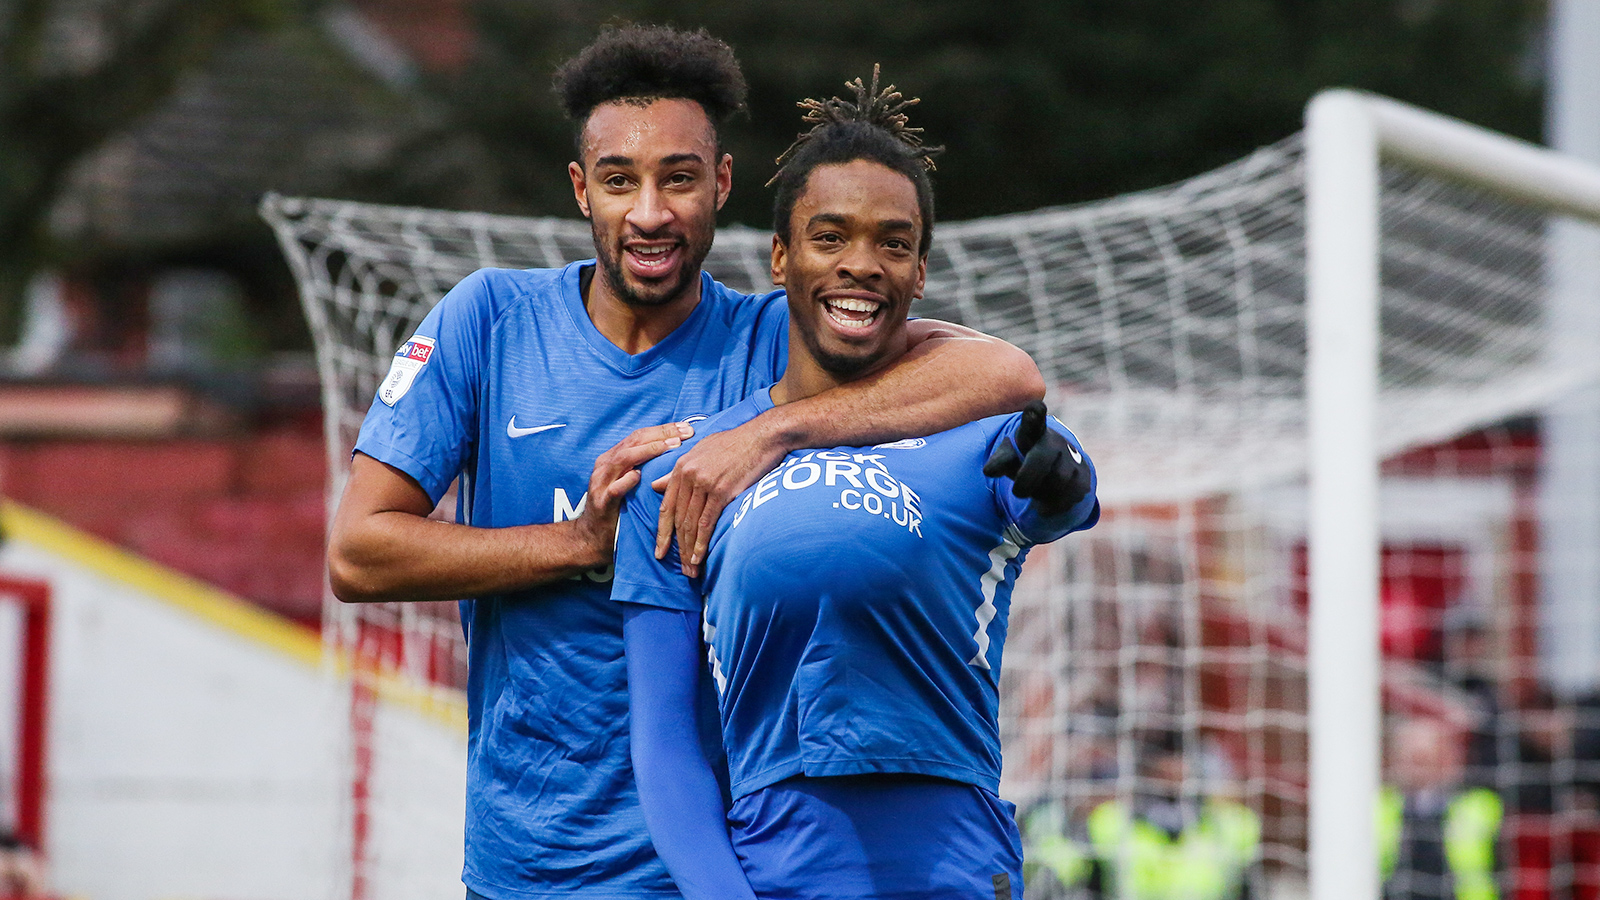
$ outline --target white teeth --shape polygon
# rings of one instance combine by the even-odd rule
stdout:
[[[879,304],[872,301],[848,298],[828,300],[828,304],[839,309],[849,311],[871,313],[877,311]]]
[[[870,326],[875,320],[880,305],[870,301],[847,299],[837,299],[826,302],[825,307],[831,320],[847,328],[865,328]],[[839,313],[846,312],[867,313],[865,318],[846,317]]]

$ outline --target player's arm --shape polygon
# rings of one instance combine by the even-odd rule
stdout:
[[[802,448],[869,444],[940,432],[988,416],[1013,412],[1044,396],[1045,385],[1036,364],[1025,352],[1006,342],[961,326],[925,318],[908,321],[909,352],[879,372],[810,397],[775,407],[742,426],[707,438],[680,459],[666,484],[655,485],[667,493],[658,527],[657,556],[662,558],[676,533],[687,573],[693,574],[704,557],[717,518],[730,500],[772,468],[789,451]]]
[[[962,326],[936,320],[918,319],[907,321],[908,351],[893,364],[876,373],[825,392],[769,410],[745,426],[782,447],[773,462],[794,449],[880,442],[937,433],[988,416],[1014,412],[1030,401],[1042,399],[1046,390],[1042,376],[1031,356],[1007,342]]]
[[[1010,487],[1000,498],[1009,515],[1032,541],[1052,541],[1067,533],[1091,527],[1098,520],[1099,508],[1096,492],[1096,475],[1092,462],[1064,427],[1049,416],[1044,401],[1030,401],[1008,432],[1001,434],[983,467],[985,477],[1010,481]]]
[[[686,426],[671,424],[638,430],[598,458],[591,475],[588,498],[583,514],[567,522],[500,528],[479,528],[427,519],[435,505],[426,491],[408,474],[363,453],[355,454],[350,476],[331,526],[328,553],[329,580],[336,596],[347,602],[456,599],[521,589],[563,579],[610,563],[618,513],[625,495],[639,482],[638,466],[676,446],[692,431]]]
[[[699,616],[691,612],[624,603],[624,639],[629,687],[631,756],[642,809],[655,848],[686,900],[751,900],[755,898],[731,845],[719,788],[700,741],[697,720],[701,644]]]

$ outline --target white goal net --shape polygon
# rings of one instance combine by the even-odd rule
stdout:
[[[1030,855],[1029,897],[1123,896],[1157,900],[1235,895],[1137,892],[1128,851],[1108,858],[1086,823],[1105,804],[1136,810],[1164,802],[1192,820],[1208,800],[1238,804],[1259,825],[1259,838],[1228,863],[1259,897],[1301,895],[1307,866],[1307,454],[1304,149],[1298,136],[1178,185],[1096,203],[937,226],[924,299],[914,313],[974,326],[1031,352],[1051,386],[1051,407],[1083,440],[1099,466],[1105,517],[1095,530],[1034,551],[1014,598],[1002,689],[1007,797],[1019,805]],[[1429,729],[1461,754],[1434,760],[1445,794],[1477,784],[1494,792],[1503,806],[1490,875],[1501,897],[1600,898],[1600,730],[1584,717],[1597,699],[1549,690],[1539,660],[1540,503],[1540,406],[1592,378],[1590,367],[1554,362],[1546,307],[1552,214],[1389,163],[1382,170],[1380,402],[1383,694],[1385,722],[1398,732]],[[296,272],[321,368],[335,496],[364,413],[393,353],[448,288],[476,268],[554,266],[593,255],[587,222],[467,214],[271,196],[262,205]],[[464,655],[453,605],[346,606],[329,601],[325,640],[406,675],[421,690],[449,693],[464,684]],[[706,269],[739,290],[766,289],[770,236],[750,228],[720,230]],[[1384,864],[1392,890],[1438,876],[1408,833]],[[1408,789],[1414,779],[1398,743],[1383,777]],[[372,742],[370,765],[403,765],[403,750]],[[355,867],[384,864],[381,847],[353,861]]]

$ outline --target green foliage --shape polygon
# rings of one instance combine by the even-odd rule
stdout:
[[[769,195],[761,186],[773,171],[773,160],[801,128],[797,100],[840,93],[845,82],[882,62],[886,78],[924,101],[913,113],[931,141],[947,146],[936,176],[941,218],[958,219],[1081,201],[1170,182],[1206,170],[1299,129],[1304,103],[1320,88],[1339,85],[1371,89],[1533,140],[1539,137],[1542,104],[1539,80],[1528,75],[1530,46],[1543,24],[1543,7],[1529,0],[1132,0],[929,0],[872,4],[832,2],[708,2],[693,5],[635,0],[606,5],[480,0],[486,48],[459,96],[461,119],[490,139],[507,166],[509,207],[568,216],[575,211],[562,167],[570,157],[571,132],[548,93],[549,72],[591,38],[602,21],[621,20],[703,26],[735,47],[751,85],[751,120],[728,128],[737,182],[725,218],[764,227],[770,223]]]

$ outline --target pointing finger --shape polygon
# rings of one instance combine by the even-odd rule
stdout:
[[[692,558],[697,566],[704,562],[709,550],[709,544],[721,513],[726,504],[718,502],[712,502],[709,498],[700,516]]]
[[[1023,411],[1021,420],[1015,433],[1015,440],[1019,451],[1025,456],[1045,434],[1047,409],[1043,401],[1035,400],[1029,402]]]
[[[681,446],[682,442],[676,435],[672,435],[633,445],[620,445],[607,452],[613,456],[611,461],[621,468],[634,468],[664,453]]]

